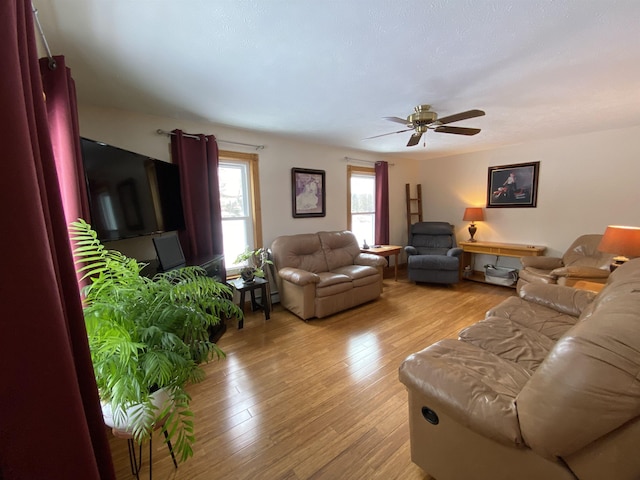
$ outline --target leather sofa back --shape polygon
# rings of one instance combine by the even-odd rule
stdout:
[[[608,269],[612,259],[612,255],[597,250],[603,236],[602,234],[585,234],[576,239],[563,255],[562,259],[565,266],[578,266]]]
[[[620,267],[610,276],[606,286],[581,316],[579,321],[559,340],[516,399],[522,435],[526,443],[536,452],[547,457],[570,455],[640,415],[640,259],[635,259]]]
[[[355,257],[359,255],[360,251],[356,237],[351,231],[339,231],[337,232],[318,232],[318,236],[323,249],[329,271],[333,270],[340,267],[348,265],[353,265]]]
[[[274,262],[278,269],[289,267],[296,268],[314,273],[325,272],[329,270],[323,249],[318,234],[313,233],[311,234],[302,234],[285,236],[281,236],[275,239],[272,245],[272,249],[274,257]]]

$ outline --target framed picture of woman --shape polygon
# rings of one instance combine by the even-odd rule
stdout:
[[[294,218],[317,217],[324,217],[326,205],[325,176],[325,171],[297,168],[292,168],[292,214]]]

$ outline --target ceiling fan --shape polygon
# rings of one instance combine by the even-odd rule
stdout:
[[[407,143],[407,147],[417,145],[423,134],[432,129],[436,132],[470,136],[478,133],[482,130],[475,128],[471,128],[451,126],[447,126],[447,124],[485,115],[484,111],[476,109],[455,114],[438,119],[437,113],[430,110],[431,106],[422,104],[415,107],[414,112],[405,119],[398,117],[383,117],[387,120],[406,125],[407,129],[366,138],[369,139],[415,130]]]

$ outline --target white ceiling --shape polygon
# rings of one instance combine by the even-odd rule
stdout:
[[[64,55],[75,79],[80,103],[123,109],[179,119],[209,122],[375,152],[390,152],[420,159],[574,134],[640,125],[640,0],[324,0],[33,0],[52,53]],[[428,132],[418,146],[406,148],[411,132],[365,140],[370,136],[401,130],[402,126],[382,119],[386,116],[407,117],[416,105],[425,103],[444,116],[475,108],[486,110],[486,116],[453,124],[483,129],[474,137]]]

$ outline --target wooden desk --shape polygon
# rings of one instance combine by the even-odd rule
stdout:
[[[371,247],[368,249],[361,249],[361,253],[369,253],[385,257],[389,257],[394,254],[394,273],[395,281],[397,281],[398,275],[398,269],[399,255],[403,248],[402,246],[388,245],[383,245],[378,247]]]
[[[458,243],[459,247],[463,249],[463,253],[461,261],[461,272],[465,265],[472,265],[472,254],[483,254],[488,255],[516,257],[531,256],[542,256],[546,250],[546,246],[490,242],[471,242],[466,241]],[[484,273],[480,272],[474,271],[470,277],[462,277],[475,281],[486,283],[484,280]]]

